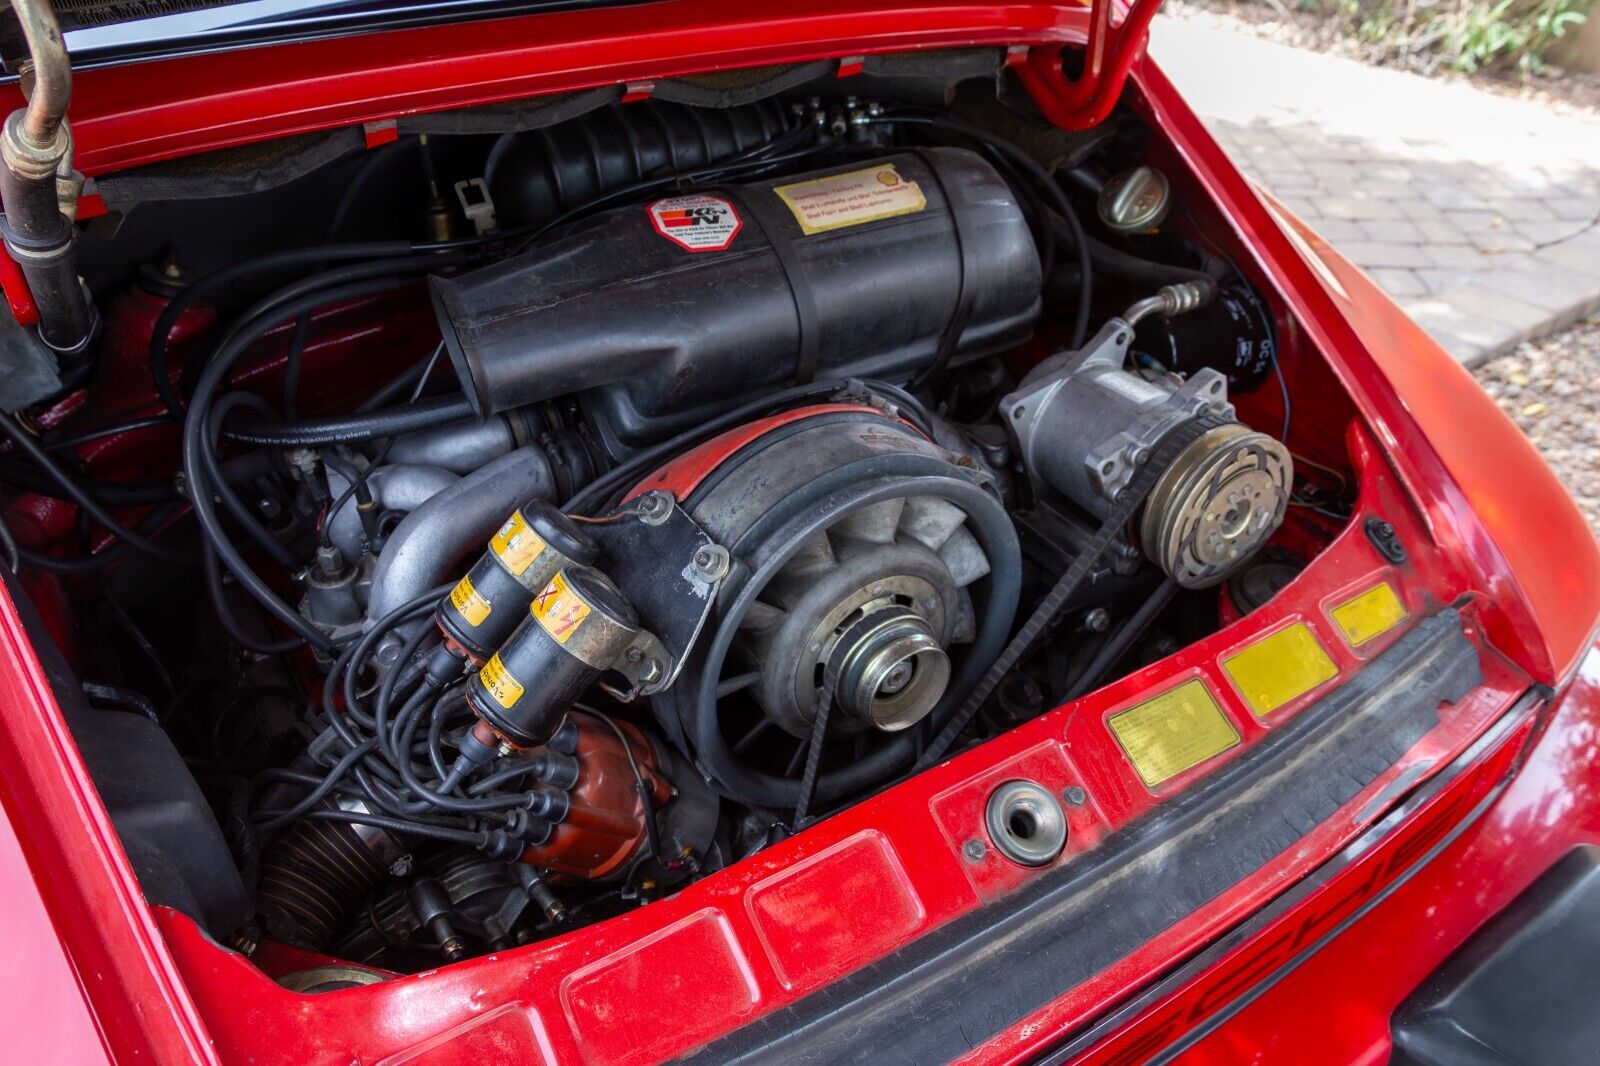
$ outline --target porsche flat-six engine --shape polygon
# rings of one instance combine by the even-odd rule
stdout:
[[[155,370],[154,420],[115,439],[181,447],[182,479],[136,499],[137,537],[178,537],[138,578],[72,574],[101,606],[83,614],[81,668],[93,699],[157,703],[165,763],[222,823],[164,827],[208,873],[174,875],[210,932],[240,944],[267,937],[355,962],[409,970],[546,936],[644,904],[1165,653],[1267,598],[1304,562],[1272,541],[1294,496],[1338,519],[1328,492],[1301,488],[1278,425],[1274,313],[1205,229],[1129,114],[1082,135],[926,87],[898,99],[888,78],[872,100],[787,93],[727,108],[644,101],[499,131],[410,134],[367,159],[298,177],[252,209],[199,195],[174,207],[157,193],[203,185],[204,171],[102,186],[123,217],[82,238],[83,273],[97,294],[93,343],[58,351],[63,384],[125,419]],[[320,256],[282,253],[265,214],[321,229]],[[1266,385],[1268,419],[1242,423],[1233,401]],[[39,538],[13,514],[7,519],[31,556],[51,554]]]

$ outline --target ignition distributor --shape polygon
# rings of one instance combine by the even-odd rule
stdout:
[[[1174,316],[1198,309],[1216,296],[1214,284],[1193,282],[1165,287],[1109,321],[1082,350],[1061,353],[1041,362],[999,406],[1030,474],[1102,520],[1114,511],[1140,469],[1153,460],[1163,439],[1179,427],[1204,417],[1214,422],[1164,465],[1132,523],[1143,552],[1183,588],[1214,586],[1246,563],[1262,547],[1284,519],[1292,480],[1292,462],[1284,443],[1237,423],[1226,393],[1227,379],[1215,369],[1202,366],[1182,381],[1174,375],[1146,375],[1125,368],[1137,323],[1151,315]]]

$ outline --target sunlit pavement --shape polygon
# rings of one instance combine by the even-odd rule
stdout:
[[[1472,366],[1600,308],[1600,117],[1557,113],[1539,104],[1498,95],[1458,82],[1435,80],[1263,41],[1195,20],[1160,18],[1152,30],[1151,52],[1246,173],[1283,201],[1372,276],[1461,361]]]

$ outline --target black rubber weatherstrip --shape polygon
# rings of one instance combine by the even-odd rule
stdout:
[[[1448,786],[1457,775],[1497,746],[1534,711],[1547,715],[1551,707],[1547,692],[1536,688],[1523,695],[1490,729],[1442,771],[1316,871],[1193,958],[1087,1028],[1071,1035],[1057,1048],[1035,1061],[1037,1066],[1056,1066],[1070,1062],[1121,1028],[1278,920],[1282,915],[1383,842],[1396,828]],[[1262,973],[1253,984],[1240,986],[1233,996],[1174,1040],[1148,1055],[1143,1066],[1159,1066],[1175,1059],[1272,988],[1389,897],[1448,848],[1495,803],[1516,774],[1514,767],[1431,847],[1350,914],[1277,969]]]
[[[951,1060],[1027,1016],[1215,898],[1303,837],[1391,766],[1438,722],[1438,706],[1458,699],[1482,681],[1476,650],[1463,634],[1458,612],[1449,609],[1426,619],[1329,696],[1222,769],[1073,863],[1049,872],[1014,894],[914,941],[905,948],[709,1045],[690,1059],[695,1062],[925,1063]]]

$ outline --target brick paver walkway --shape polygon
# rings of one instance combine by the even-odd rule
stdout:
[[[1473,365],[1600,308],[1600,115],[1559,115],[1537,104],[1233,34],[1198,20],[1157,19],[1151,51],[1243,169],[1367,271],[1460,360]]]

